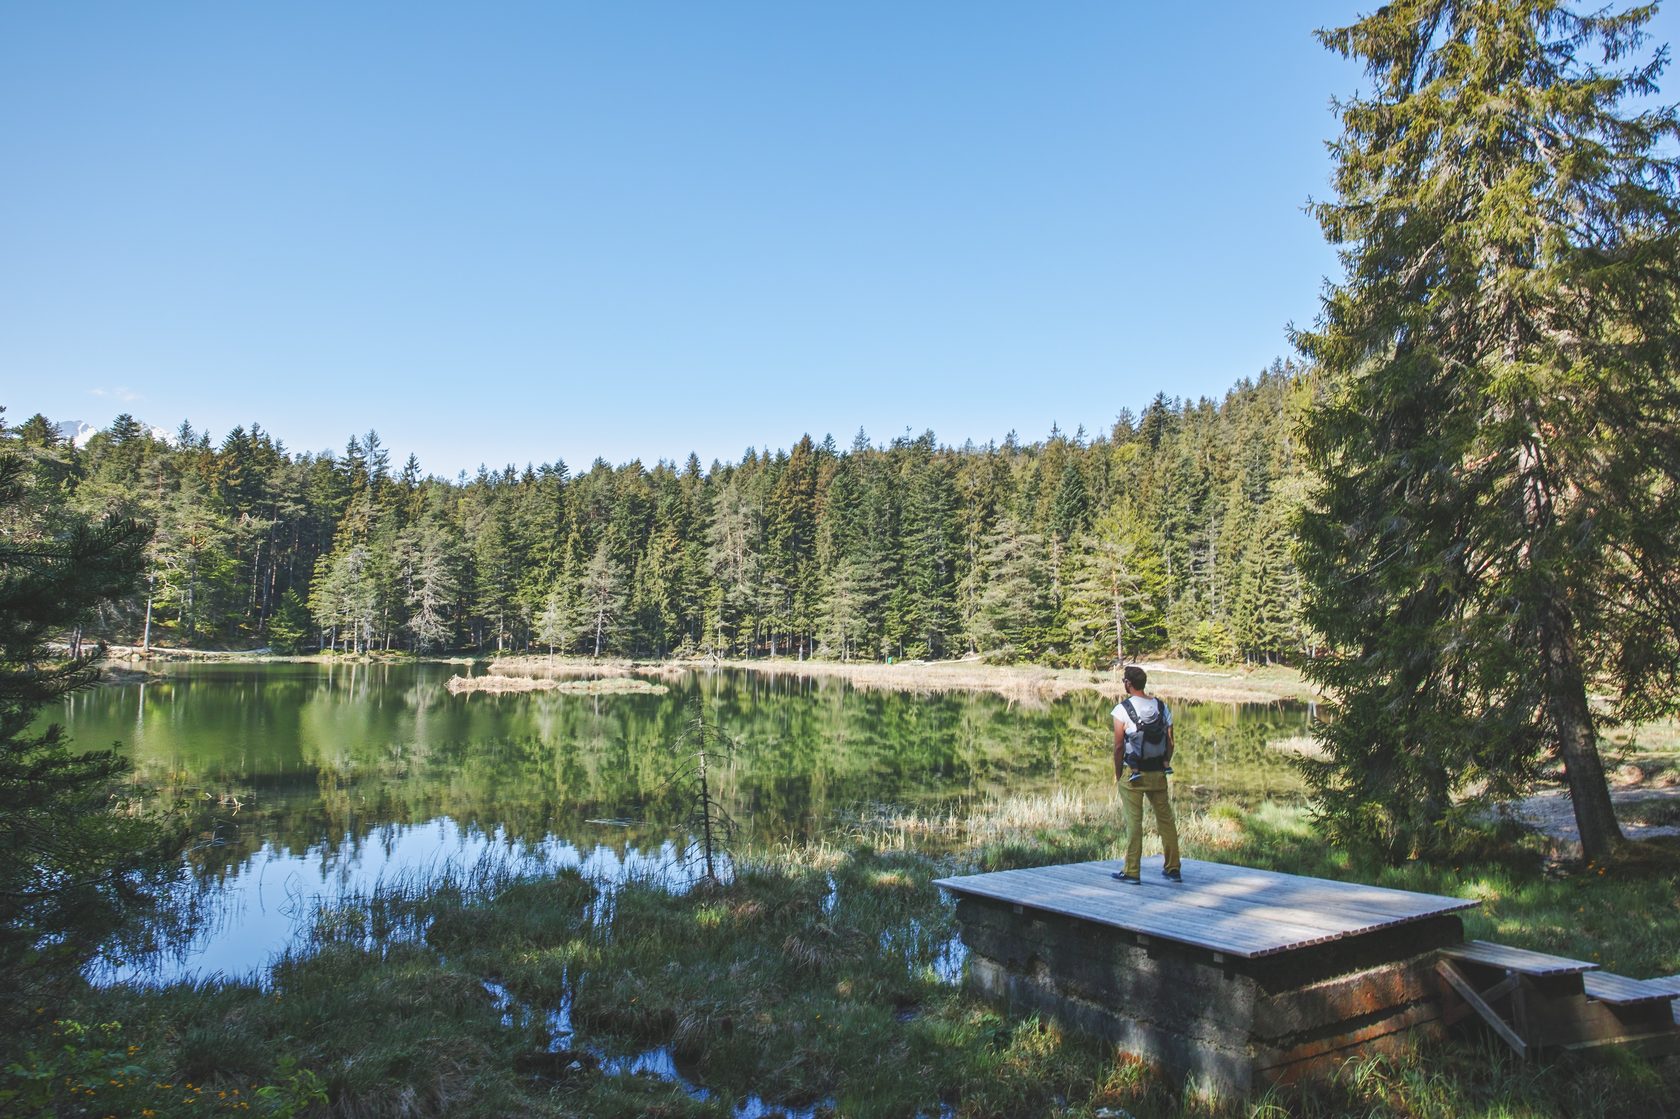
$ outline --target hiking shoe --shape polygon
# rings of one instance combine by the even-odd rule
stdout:
[[[1182,882],[1183,878],[1180,870],[1162,870],[1162,876],[1166,879],[1173,882]]]
[[[1167,766],[1161,771],[1166,775],[1171,775],[1175,772],[1171,766]]]
[[[1140,772],[1133,772],[1127,779],[1127,783],[1134,783],[1140,779],[1143,774]]]
[[[1141,885],[1141,878],[1136,875],[1129,875],[1122,872],[1116,872],[1111,874],[1111,878],[1122,883],[1133,885]]]

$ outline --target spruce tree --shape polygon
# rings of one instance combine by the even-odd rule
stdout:
[[[1150,534],[1130,502],[1116,502],[1077,543],[1075,574],[1064,610],[1079,660],[1094,667],[1134,660],[1140,651],[1159,645],[1164,635],[1162,613],[1166,597],[1165,566]]]
[[[1553,758],[1565,768],[1586,856],[1603,857],[1619,839],[1597,745],[1604,724],[1674,710],[1680,672],[1677,556],[1680,396],[1676,373],[1680,229],[1673,142],[1680,136],[1673,108],[1628,109],[1629,98],[1653,93],[1666,52],[1636,63],[1651,6],[1581,15],[1555,0],[1395,0],[1369,17],[1320,36],[1329,49],[1364,63],[1373,90],[1340,106],[1343,134],[1333,145],[1337,199],[1313,207],[1329,239],[1339,245],[1347,276],[1327,293],[1319,328],[1299,341],[1328,377],[1327,392],[1304,429],[1317,489],[1303,525],[1302,567],[1314,591],[1309,617],[1335,649],[1311,671],[1341,702],[1337,719],[1322,731],[1329,757],[1310,772],[1319,805],[1337,835],[1381,842],[1395,856],[1427,847],[1454,803],[1473,785],[1496,797],[1520,791]],[[1588,686],[1614,697],[1603,714],[1589,705]]]
[[[1051,618],[1050,577],[1043,539],[1012,518],[1004,518],[988,536],[978,564],[983,580],[970,633],[974,646],[991,657],[1011,661],[1028,658],[1041,651]]]
[[[62,631],[85,620],[97,604],[134,588],[149,530],[137,521],[111,518],[97,524],[65,515],[30,491],[23,457],[0,451],[0,1003],[38,975],[33,965],[62,958],[78,962],[137,898],[135,875],[143,865],[159,866],[161,834],[150,819],[118,808],[113,792],[128,765],[114,751],[73,749],[59,724],[37,727],[37,716],[46,705],[70,691],[94,683],[102,647],[67,657],[49,643]]]

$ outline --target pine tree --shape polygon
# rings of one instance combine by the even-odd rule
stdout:
[[[902,515],[900,579],[892,610],[894,635],[907,655],[940,658],[957,636],[955,561],[955,490],[948,466],[934,451],[933,433],[927,432],[913,441],[900,442],[900,480],[906,494]]]
[[[571,642],[571,628],[564,600],[556,587],[550,590],[544,600],[542,609],[537,618],[535,634],[538,640],[547,646],[549,659],[552,664],[555,647],[566,648]]]
[[[312,627],[307,605],[295,589],[288,589],[281,598],[279,607],[268,625],[268,634],[271,648],[280,653],[292,654],[315,650],[310,647]]]
[[[461,590],[459,543],[447,524],[428,519],[417,526],[408,533],[407,555],[411,568],[404,600],[409,611],[407,624],[417,651],[424,652],[450,644],[454,638],[454,617]]]
[[[580,603],[581,619],[593,637],[593,655],[599,657],[607,646],[619,617],[623,598],[621,570],[613,559],[611,540],[602,540],[584,573]]]
[[[73,749],[57,723],[35,730],[38,714],[49,701],[95,681],[99,647],[66,660],[47,642],[86,618],[99,601],[127,593],[136,583],[149,530],[137,521],[112,518],[96,524],[67,516],[30,492],[24,458],[8,449],[0,452],[0,735],[0,1000],[11,998],[33,972],[32,965],[61,956],[76,964],[136,897],[134,873],[162,851],[154,822],[120,810],[113,788],[128,766],[114,751]]]
[[[1129,503],[1116,503],[1076,542],[1074,566],[1075,574],[1066,605],[1067,627],[1083,660],[1092,665],[1122,662],[1163,641],[1166,582],[1164,563],[1145,524]]]
[[[742,628],[750,632],[759,610],[763,571],[763,509],[738,476],[725,481],[716,494],[708,538],[708,558],[713,590],[708,610],[714,654],[720,656],[735,650]]]
[[[976,648],[1001,659],[1015,660],[1035,655],[1042,650],[1053,611],[1049,565],[1043,539],[1012,518],[1003,518],[985,540],[978,566],[983,575],[971,637]]]
[[[1628,98],[1652,93],[1664,58],[1619,69],[1639,46],[1650,6],[1580,15],[1555,0],[1396,0],[1356,24],[1320,34],[1330,49],[1364,63],[1375,89],[1342,106],[1335,201],[1315,207],[1328,239],[1341,245],[1347,278],[1328,293],[1319,330],[1300,339],[1331,381],[1304,434],[1318,486],[1303,526],[1302,565],[1315,591],[1310,616],[1335,649],[1311,671],[1340,697],[1341,712],[1322,734],[1330,757],[1311,772],[1317,798],[1336,835],[1379,842],[1396,854],[1424,846],[1472,780],[1492,796],[1519,791],[1550,756],[1564,765],[1586,855],[1600,859],[1620,840],[1596,743],[1601,721],[1588,703],[1588,681],[1617,697],[1608,721],[1674,709],[1680,668],[1676,486],[1680,481],[1679,211],[1673,146],[1680,134],[1673,108],[1627,111]]]
[[[237,561],[232,551],[235,527],[197,475],[186,475],[158,511],[155,532],[150,541],[150,578],[155,581],[157,603],[165,613],[171,613],[181,639],[190,645],[198,638],[202,626],[214,631],[237,582]]]

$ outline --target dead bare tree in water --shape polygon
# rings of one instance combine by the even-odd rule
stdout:
[[[724,877],[718,873],[719,863],[728,857],[728,845],[736,832],[736,825],[717,797],[714,770],[720,762],[727,762],[732,756],[736,742],[698,712],[678,741],[684,758],[682,767],[672,779],[672,785],[680,791],[690,810],[686,824],[699,836],[689,844],[685,862],[699,862],[703,868],[700,884],[720,885]]]

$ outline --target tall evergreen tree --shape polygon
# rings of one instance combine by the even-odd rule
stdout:
[[[1339,717],[1322,731],[1329,757],[1311,775],[1332,830],[1401,852],[1421,848],[1472,780],[1494,796],[1518,791],[1549,756],[1564,765],[1586,855],[1602,858],[1619,838],[1597,745],[1601,721],[1587,701],[1589,682],[1617,697],[1609,720],[1674,710],[1679,672],[1680,384],[1680,221],[1673,150],[1680,131],[1673,108],[1628,109],[1629,98],[1652,93],[1663,60],[1631,64],[1652,6],[1578,14],[1557,0],[1395,0],[1364,20],[1321,35],[1329,49],[1363,62],[1375,88],[1342,106],[1335,200],[1315,207],[1328,239],[1341,246],[1347,278],[1327,295],[1320,328],[1300,341],[1332,380],[1304,433],[1318,485],[1303,527],[1302,565],[1315,590],[1310,616],[1334,646],[1310,671],[1340,697]]]
[[[593,636],[593,655],[599,657],[607,647],[620,616],[623,597],[621,570],[613,558],[611,539],[603,539],[584,572],[580,600],[580,619],[582,626]]]
[[[982,578],[970,634],[973,645],[981,651],[1010,660],[1033,656],[1043,649],[1052,613],[1049,561],[1042,538],[1012,518],[1002,519],[986,539],[977,566]]]
[[[1068,629],[1082,658],[1092,665],[1126,662],[1129,650],[1135,660],[1137,651],[1157,645],[1163,636],[1163,616],[1166,594],[1165,564],[1154,546],[1153,537],[1130,503],[1117,503],[1106,512],[1079,541],[1075,575],[1065,608]]]
[[[0,444],[0,727],[0,1001],[9,1001],[34,975],[43,958],[84,956],[135,896],[133,873],[161,852],[154,824],[126,811],[113,799],[114,785],[128,766],[114,751],[72,749],[60,725],[36,726],[37,715],[49,701],[97,679],[98,646],[66,660],[48,642],[89,615],[97,601],[132,590],[138,576],[148,529],[136,521],[112,518],[96,524],[66,516],[28,486],[25,458]],[[0,443],[13,443],[0,424]]]

